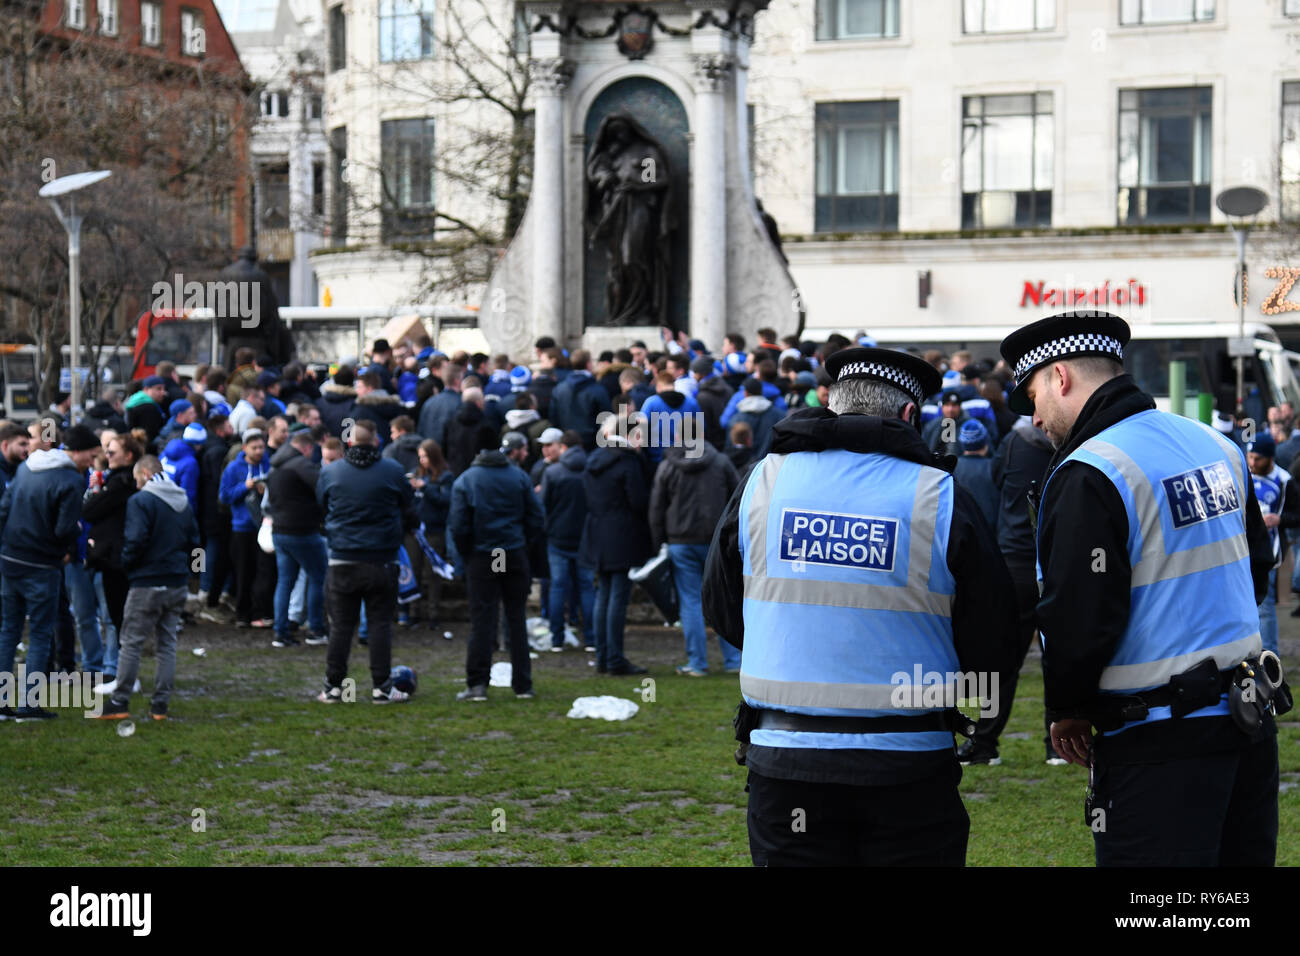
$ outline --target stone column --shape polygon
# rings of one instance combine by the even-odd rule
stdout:
[[[694,55],[695,85],[694,146],[691,206],[691,336],[702,339],[712,350],[720,349],[727,329],[727,301],[725,95],[735,58],[725,52]]]
[[[561,337],[563,333],[564,304],[564,91],[573,73],[573,63],[561,57],[531,60],[530,67],[536,91],[535,124],[535,155],[529,214],[533,231],[532,321],[535,332]]]

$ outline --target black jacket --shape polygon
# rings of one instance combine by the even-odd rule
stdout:
[[[167,417],[155,402],[151,400],[142,402],[127,409],[125,418],[128,428],[144,428],[150,442],[155,439],[165,424]]]
[[[122,569],[121,554],[127,502],[137,489],[133,474],[133,466],[127,465],[108,471],[98,492],[87,492],[82,503],[82,523],[89,526],[86,567],[96,570]]]
[[[33,451],[20,466],[0,499],[0,556],[19,562],[47,568],[61,568],[64,556],[77,541],[80,531],[81,504],[86,488],[86,477],[63,450]]]
[[[1043,577],[1036,621],[1048,641],[1044,661],[1045,704],[1051,719],[1085,716],[1098,690],[1100,677],[1125,631],[1129,617],[1132,568],[1128,558],[1128,520],[1123,500],[1112,482],[1099,470],[1077,461],[1062,463],[1079,445],[1126,418],[1156,406],[1127,373],[1103,384],[1090,396],[1049,467],[1050,477],[1039,510],[1038,555]],[[1173,719],[1136,727],[1109,738],[1096,737],[1098,747],[1104,747],[1110,763],[1164,759],[1244,746],[1249,740],[1226,716],[1184,721]],[[1264,598],[1273,561],[1271,544],[1251,483],[1247,482],[1246,531],[1256,604]],[[1107,556],[1106,573],[1093,571],[1095,549],[1102,548]]]
[[[510,551],[531,546],[543,532],[544,516],[526,474],[498,450],[485,450],[475,458],[470,468],[455,480],[452,491],[452,502],[448,520],[448,531],[462,555],[467,557],[475,551],[490,552],[497,548]]]
[[[88,408],[82,423],[97,431],[106,428],[122,433],[128,431],[125,418],[119,413],[107,401],[100,401]]]
[[[289,443],[277,451],[271,458],[271,471],[267,484],[274,533],[290,535],[318,534],[325,517],[315,496],[321,467]]]
[[[499,448],[497,430],[487,420],[484,410],[472,402],[463,402],[458,410],[446,427],[446,440],[443,446],[446,460],[453,473],[458,476],[468,469],[480,451]]]
[[[583,564],[600,572],[623,571],[642,564],[653,555],[648,522],[649,488],[642,454],[621,447],[609,446],[597,449],[588,456],[583,482],[588,506],[580,547],[580,558]]]
[[[451,502],[451,494],[455,476],[449,471],[445,471],[435,480],[426,480],[425,484],[415,492],[419,521],[425,525],[426,532],[445,531]]]
[[[1046,434],[1028,422],[1018,421],[1002,441],[993,467],[993,479],[1000,492],[999,516],[997,526],[998,544],[1008,563],[1033,566],[1037,555],[1034,531],[1030,524],[1027,494],[1033,483],[1041,490],[1054,451]]]
[[[527,388],[528,392],[534,395],[537,400],[537,409],[541,417],[549,418],[550,407],[553,393],[559,382],[552,372],[543,372],[533,376],[531,381]]]
[[[396,441],[391,441],[383,448],[382,457],[387,458],[394,458],[403,466],[405,473],[414,473],[419,467],[418,449],[423,439],[419,434],[409,433],[400,436]]]
[[[321,397],[315,403],[321,414],[322,423],[333,437],[341,437],[345,419],[355,418],[356,393],[354,388],[327,383],[321,390]]]
[[[353,417],[357,420],[367,420],[374,423],[381,446],[389,443],[390,425],[391,420],[407,411],[397,396],[385,393],[374,392],[357,398],[353,410]]]
[[[699,382],[696,398],[704,417],[705,430],[704,434],[705,440],[721,452],[725,448],[727,433],[720,423],[720,419],[734,392],[719,375],[710,375]]]
[[[670,447],[665,452],[663,460],[655,475],[649,510],[652,544],[657,548],[664,543],[675,544],[710,544],[714,530],[739,482],[737,471],[725,456],[706,441],[699,446],[701,454],[691,457],[685,447]]]
[[[957,582],[951,617],[955,650],[963,673],[996,674],[1003,688],[1017,667],[1017,606],[1012,581],[973,500],[961,487],[955,485],[946,564]],[[841,448],[860,453],[880,453],[951,472],[956,462],[950,457],[936,457],[925,445],[917,431],[901,421],[858,415],[839,416],[821,407],[796,410],[774,427],[772,454],[784,454]],[[794,779],[862,785],[899,784],[952,766],[953,752],[827,751],[797,751],[792,748],[751,748],[751,767],[757,772]],[[716,530],[706,562],[702,595],[705,621],[731,644],[744,645],[743,566],[739,548],[739,511],[746,484],[738,485]],[[870,501],[870,488],[862,488],[862,501]]]
[[[971,495],[978,507],[992,539],[996,541],[996,533],[999,510],[999,493],[993,479],[993,463],[987,456],[963,455],[957,459],[953,473],[954,480]]]
[[[551,406],[547,417],[561,430],[575,430],[582,438],[584,447],[590,452],[596,448],[597,414],[612,410],[609,395],[597,380],[589,374],[574,372],[556,387],[551,397]]]
[[[149,481],[142,490],[127,502],[121,561],[132,587],[183,586],[188,580],[194,551],[200,545],[197,524],[184,489],[164,477]]]
[[[395,562],[406,531],[414,529],[418,522],[414,507],[414,493],[400,465],[393,461],[382,459],[376,447],[359,445],[349,448],[345,458],[321,469],[317,485],[317,500],[324,512],[330,559],[382,564]]]
[[[541,481],[541,500],[545,515],[545,525],[548,542],[561,550],[574,552],[579,549],[587,512],[587,501],[583,478],[587,462],[586,450],[579,446],[565,450],[558,461],[543,471]]]
[[[199,457],[199,520],[205,534],[217,534],[230,528],[230,514],[222,511],[219,499],[221,477],[226,465],[225,457],[238,440],[232,438],[230,441],[210,432]]]

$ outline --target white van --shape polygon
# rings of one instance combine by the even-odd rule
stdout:
[[[1143,390],[1154,397],[1160,409],[1170,410],[1169,362],[1182,359],[1186,368],[1186,413],[1194,418],[1199,392],[1214,394],[1217,407],[1229,412],[1235,399],[1236,365],[1228,350],[1228,340],[1237,338],[1238,327],[1235,322],[1138,323],[1132,326],[1132,338],[1125,351],[1124,366]],[[1245,362],[1245,386],[1248,413],[1262,418],[1268,407],[1286,401],[1300,409],[1300,354],[1284,350],[1275,331],[1265,323],[1247,323],[1245,331],[1253,346],[1253,354]],[[880,347],[938,349],[947,354],[963,349],[971,351],[976,361],[998,362],[1000,341],[1020,326],[940,327],[866,327]],[[833,330],[807,329],[802,337],[822,342]]]

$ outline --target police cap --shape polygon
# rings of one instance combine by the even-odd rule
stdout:
[[[1007,402],[1011,410],[1021,414],[1032,414],[1033,407],[1026,394],[1028,383],[1038,369],[1057,360],[1094,356],[1105,356],[1122,362],[1124,348],[1130,340],[1130,328],[1122,318],[1105,312],[1068,312],[1045,318],[1017,330],[1002,341],[1000,351],[1013,372],[1016,385]]]
[[[835,351],[824,365],[833,383],[857,379],[883,382],[901,389],[911,396],[918,407],[924,403],[925,397],[939,391],[942,381],[940,373],[921,357],[897,350],[874,347],[856,347]]]

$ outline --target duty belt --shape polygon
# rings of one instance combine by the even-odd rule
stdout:
[[[933,712],[912,716],[861,717],[808,715],[761,708],[758,718],[757,729],[816,733],[869,734],[950,731],[969,737],[974,731],[976,723],[955,710]]]

